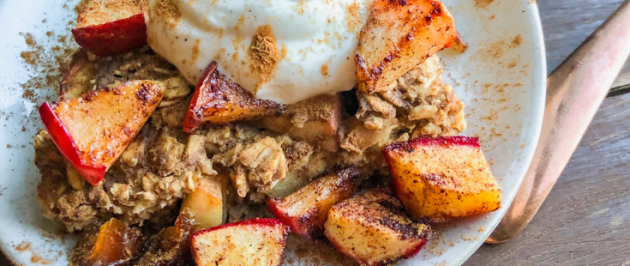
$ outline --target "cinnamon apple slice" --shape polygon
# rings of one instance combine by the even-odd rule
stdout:
[[[272,101],[258,99],[237,84],[231,81],[225,76],[218,72],[216,62],[212,62],[208,67],[198,85],[194,94],[184,121],[184,132],[191,133],[205,124],[218,125],[224,125],[234,122],[252,120],[279,113],[282,109],[282,105]]]
[[[329,209],[338,202],[349,198],[355,190],[357,183],[355,177],[359,174],[357,168],[351,167],[320,178],[314,181],[297,191],[282,199],[277,199],[269,198],[267,202],[270,210],[276,217],[283,220],[291,228],[292,232],[309,239],[314,239],[323,235],[324,225]]]
[[[366,93],[388,91],[392,89],[395,81],[404,74],[415,68],[432,55],[451,46],[457,37],[453,18],[446,8],[444,4],[436,0],[408,0],[404,1],[376,0],[370,4],[370,13],[367,23],[362,29],[355,57],[357,72],[358,89]]]
[[[397,195],[401,200],[410,216],[417,220],[427,220],[435,223],[447,221],[495,211],[500,208],[502,199],[502,192],[481,149],[478,137],[451,136],[436,138],[420,138],[407,142],[391,144],[384,149],[384,156],[389,165]]]
[[[197,265],[204,266],[261,265],[280,265],[283,252],[290,229],[277,219],[258,218],[220,226],[200,231],[196,233],[192,236],[192,250],[194,259]]]
[[[63,155],[90,184],[97,185],[102,179],[107,169],[115,162],[148,119],[163,97],[164,87],[162,83],[150,81],[132,81],[122,83],[114,89],[107,89],[90,92],[78,98],[64,100],[57,103],[44,103],[39,109],[41,118],[52,139]]]
[[[145,1],[137,0],[92,0],[87,3],[85,8],[79,15],[77,21],[76,28],[72,30],[73,35],[77,43],[88,51],[96,55],[105,56],[126,52],[146,44],[147,40],[145,18],[143,11]]]
[[[412,221],[404,212],[403,206],[399,199],[390,194],[387,189],[377,188],[337,203],[329,210],[327,219],[325,223],[325,235],[339,252],[343,253],[362,265],[373,266],[390,265],[401,259],[413,257],[424,247],[431,235],[431,230],[429,225]]]

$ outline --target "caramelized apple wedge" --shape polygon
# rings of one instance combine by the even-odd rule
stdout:
[[[189,133],[194,131],[199,128],[204,124],[219,125],[223,125],[239,121],[253,120],[259,118],[276,114],[281,111],[281,105],[272,101],[257,99],[250,93],[218,72],[216,62],[212,62],[206,70],[195,91],[184,121],[184,131]]]
[[[265,117],[261,122],[263,127],[281,133],[286,133],[294,139],[320,143],[323,148],[334,151],[337,146],[336,136],[342,113],[342,108],[340,95],[322,95],[310,98],[300,102],[286,106],[285,111],[278,115]]]
[[[221,266],[244,265],[280,265],[282,256],[289,230],[290,229],[279,220],[275,219],[253,219],[236,223],[228,224],[200,231],[196,233],[192,236],[192,249],[194,260],[198,266]]]
[[[411,217],[417,220],[429,220],[433,222],[445,222],[453,219],[495,211],[501,206],[502,193],[482,152],[477,138],[457,136],[455,137],[429,138],[420,138],[409,142],[392,144],[384,149],[385,157],[389,165],[398,197],[401,199]]]
[[[90,184],[96,185],[102,180],[107,169],[115,162],[148,119],[159,103],[163,96],[164,90],[162,83],[149,81],[133,81],[122,83],[114,89],[107,89],[90,92],[76,99],[68,99],[52,104],[44,103],[39,109],[40,116],[53,141],[63,155]]]
[[[342,200],[349,198],[356,188],[356,180],[354,179],[358,174],[357,168],[348,168],[335,173],[322,177],[282,199],[268,199],[268,206],[271,212],[278,218],[283,220],[291,229],[295,233],[310,239],[314,239],[322,235],[328,211],[333,205]]]
[[[414,222],[405,214],[401,202],[384,189],[377,188],[343,201],[333,206],[328,213],[328,217],[325,226],[325,235],[339,251],[353,259],[362,265],[372,266],[377,265],[387,265],[403,258],[409,258],[417,254],[426,243],[431,234],[429,225]]]
[[[432,55],[446,48],[450,47],[457,37],[453,18],[442,3],[436,0],[408,0],[404,1],[376,0],[371,3],[368,21],[362,30],[359,39],[359,43],[355,57],[357,68],[357,75],[358,89],[367,93],[388,91],[392,89],[397,79],[423,62]]]
[[[145,18],[143,11],[145,1],[141,0],[91,0],[87,2],[85,9],[78,16],[76,27],[72,31],[74,37],[77,43],[88,51],[96,55],[105,56],[113,55],[129,51],[135,48],[144,46],[147,42]]]
[[[137,229],[127,227],[119,220],[113,218],[101,226],[96,238],[96,242],[87,256],[84,265],[123,265],[139,255],[142,248],[143,241],[141,232]]]

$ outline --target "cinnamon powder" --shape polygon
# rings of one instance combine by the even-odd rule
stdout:
[[[248,50],[248,56],[251,61],[251,72],[257,77],[256,88],[256,92],[260,89],[264,83],[268,82],[274,75],[277,65],[282,59],[283,53],[277,49],[277,43],[270,25],[264,25],[257,28],[257,32],[253,38]]]

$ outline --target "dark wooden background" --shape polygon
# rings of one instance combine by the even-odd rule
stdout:
[[[630,266],[630,192],[630,143],[630,65],[626,65],[577,150],[567,168],[538,214],[526,230],[517,238],[507,243],[496,245],[485,245],[466,262],[464,266],[575,265],[593,265]],[[548,67],[550,72],[558,65],[624,1],[621,0],[538,0],[546,40]],[[0,254],[0,266],[10,266],[9,262]]]
[[[497,245],[483,245],[463,266],[511,266],[530,265],[534,266],[555,265],[576,266],[580,265],[615,266],[630,266],[630,169],[630,65],[627,64],[599,111],[571,161],[539,212],[521,235],[512,241]],[[558,65],[596,28],[624,1],[620,0],[538,0],[546,41],[548,66],[550,72]]]

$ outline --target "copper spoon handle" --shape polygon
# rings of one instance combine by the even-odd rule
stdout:
[[[541,134],[533,160],[522,184],[512,204],[498,226],[486,241],[488,243],[500,243],[516,237],[528,224],[539,209],[564,169],[609,90],[624,64],[630,53],[630,0],[628,0],[565,61],[547,78],[547,97]]]

